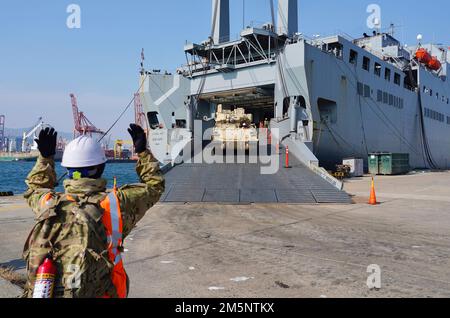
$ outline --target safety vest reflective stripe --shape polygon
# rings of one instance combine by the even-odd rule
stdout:
[[[41,208],[45,208],[45,207],[50,205],[53,200],[53,197],[51,192],[49,192],[41,198],[40,203]]]
[[[127,296],[126,275],[123,265],[121,254],[119,249],[122,245],[123,241],[123,224],[119,201],[115,192],[115,191],[110,194],[101,202],[101,206],[104,210],[103,222],[106,231],[107,237],[109,256],[110,261],[114,263],[114,268],[112,274],[112,280],[117,292],[119,298],[124,298]]]
[[[120,227],[121,217],[120,208],[119,208],[117,203],[117,199],[114,193],[112,193],[107,197],[109,197],[110,207],[111,227],[112,233],[111,238],[113,247],[119,247],[122,239],[122,230]]]

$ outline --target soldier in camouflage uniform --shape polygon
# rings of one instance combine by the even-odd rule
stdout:
[[[51,257],[57,268],[57,273],[54,294],[54,298],[121,298],[129,296],[129,280],[123,268],[120,255],[123,250],[123,242],[137,224],[154,204],[158,202],[165,189],[165,183],[158,163],[147,148],[147,142],[145,134],[141,127],[131,124],[129,131],[133,138],[135,149],[139,157],[136,169],[142,183],[124,186],[111,192],[107,192],[107,181],[101,178],[106,163],[91,167],[69,167],[70,178],[64,182],[65,193],[56,193],[54,189],[57,181],[53,156],[55,155],[57,135],[53,129],[47,128],[41,132],[37,141],[41,155],[26,181],[29,188],[25,195],[26,200],[36,215],[36,224],[27,240],[24,250],[24,258],[27,262],[28,280],[23,297],[32,297],[37,270],[47,257]],[[113,201],[117,198],[116,210],[120,212],[120,231],[108,231],[106,214],[111,213],[108,209],[108,198],[113,198],[109,205],[114,206]],[[116,244],[111,241],[114,235],[120,235]],[[85,137],[80,137],[82,141],[90,141]],[[65,157],[69,155],[66,147]],[[80,142],[79,138],[71,143]]]

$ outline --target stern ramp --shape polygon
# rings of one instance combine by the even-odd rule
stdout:
[[[271,203],[304,204],[350,204],[352,200],[348,194],[338,189],[309,169],[301,162],[295,158],[290,159],[292,167],[288,169],[284,168],[284,155],[280,155],[280,168],[276,174],[270,175],[261,174],[261,165],[257,164],[184,164],[178,165],[166,173],[166,191],[161,198],[161,202],[168,203],[210,203],[233,204]]]

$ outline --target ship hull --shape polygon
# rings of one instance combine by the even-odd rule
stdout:
[[[292,85],[290,94],[305,95],[314,122],[313,145],[315,155],[323,166],[333,168],[345,158],[363,158],[367,165],[368,154],[377,152],[408,153],[410,157],[410,165],[414,168],[430,168],[431,163],[426,157],[424,142],[428,144],[434,168],[445,169],[450,168],[450,124],[448,124],[448,100],[435,95],[441,96],[450,90],[449,83],[423,69],[419,69],[419,90],[413,90],[403,86],[403,77],[400,86],[361,68],[361,64],[354,66],[347,63],[345,49],[343,58],[339,58],[316,47],[304,43],[287,49],[286,58],[290,64],[300,63],[290,71],[297,78],[290,82],[303,83],[299,90],[297,85]],[[424,116],[427,108],[445,116],[445,122]],[[370,57],[384,67],[389,67],[393,73],[403,74],[400,70],[374,56]],[[423,87],[435,88],[432,96],[422,92]],[[365,54],[362,48],[360,56]],[[358,46],[351,46],[356,51]],[[388,99],[383,99],[387,93]]]

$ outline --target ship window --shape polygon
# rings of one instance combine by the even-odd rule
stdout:
[[[383,98],[383,92],[380,90],[378,90],[377,93],[377,102],[382,102]]]
[[[363,83],[359,82],[358,81],[357,87],[358,95],[362,96],[364,91],[364,87]]]
[[[404,88],[409,89],[411,89],[409,84],[408,77],[405,76],[404,79],[403,84]]]
[[[358,55],[358,53],[356,51],[352,50],[350,50],[350,54],[349,61],[351,64],[357,65]]]
[[[439,93],[436,93],[436,98],[439,99]]]
[[[391,107],[394,103],[394,97],[391,93],[389,96],[389,104]]]
[[[363,69],[367,71],[370,71],[370,60],[369,58],[364,56],[363,59]]]
[[[390,81],[391,79],[391,70],[387,68],[385,70],[385,80]]]
[[[450,103],[450,99],[448,97],[447,99],[447,104],[449,104]]]
[[[403,109],[404,107],[404,99],[401,98],[400,101],[400,108]]]
[[[401,82],[401,75],[397,73],[395,73],[394,76],[394,82],[395,84],[400,86]]]
[[[284,118],[290,117],[289,116],[290,101],[290,97],[286,97],[285,99],[284,97],[283,104],[283,114]]]
[[[370,86],[366,85],[364,87],[364,97],[368,98],[371,97],[371,91]]]
[[[447,124],[450,125],[450,117],[447,116]]]
[[[425,85],[423,88],[423,92],[426,93],[427,93],[427,89]]]
[[[379,63],[375,63],[375,65],[374,72],[376,76],[381,77],[381,71],[382,67]]]
[[[337,103],[334,101],[329,100],[321,98],[319,98],[317,104],[318,102],[318,107],[320,114],[320,116],[321,120],[327,123],[331,123],[333,124],[337,122]]]
[[[159,121],[158,116],[158,112],[148,112],[147,115],[151,129],[154,130],[158,128],[160,124]]]
[[[383,94],[383,102],[386,104],[388,104],[388,94],[389,93],[385,92]]]
[[[430,96],[433,96],[433,90],[431,89],[429,90]]]

